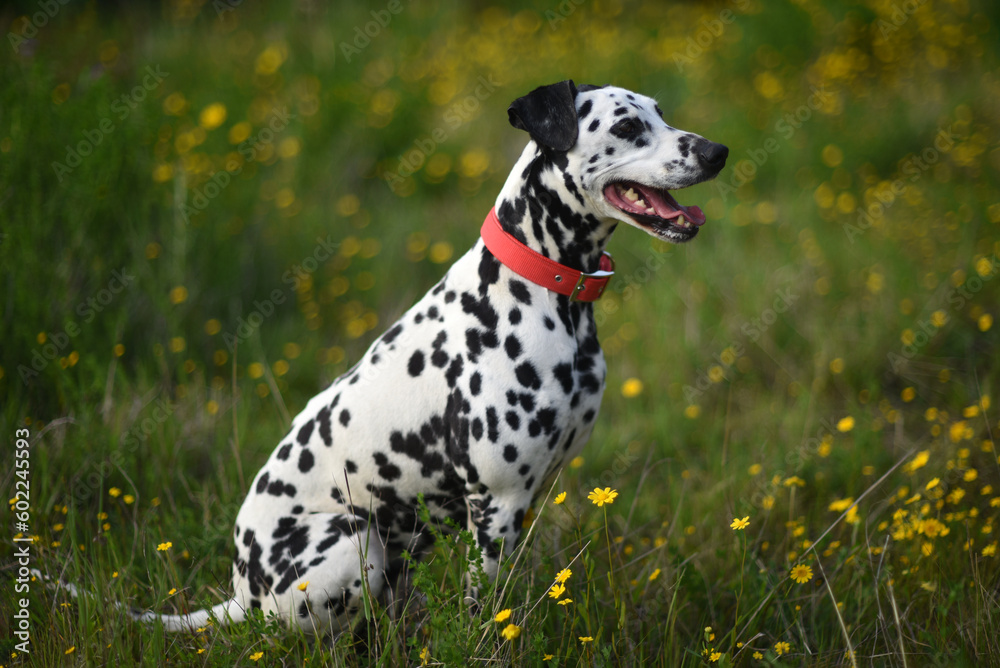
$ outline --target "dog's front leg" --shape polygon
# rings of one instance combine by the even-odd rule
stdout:
[[[469,528],[482,552],[482,573],[491,581],[496,578],[501,557],[511,555],[520,534],[525,513],[529,504],[524,497],[502,497],[487,494],[472,494],[467,497],[469,512]],[[477,566],[473,564],[470,568],[470,595],[474,600],[478,598],[477,577]]]

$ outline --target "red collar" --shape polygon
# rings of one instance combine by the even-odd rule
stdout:
[[[488,250],[503,264],[524,278],[543,287],[563,295],[570,296],[571,300],[591,302],[600,298],[614,271],[614,263],[610,253],[603,252],[598,271],[591,273],[585,273],[560,264],[531,249],[503,230],[494,208],[488,213],[481,230],[481,235]]]

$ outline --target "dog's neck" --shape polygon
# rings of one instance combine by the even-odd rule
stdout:
[[[568,163],[566,154],[542,150],[531,140],[512,170],[496,201],[496,212],[504,230],[532,249],[568,267],[586,272],[598,270],[601,255],[615,227],[614,223],[604,222],[587,209],[587,199],[577,180],[567,173]]]

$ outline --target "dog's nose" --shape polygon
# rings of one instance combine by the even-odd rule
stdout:
[[[698,151],[698,157],[704,166],[715,171],[721,170],[724,166],[730,150],[724,145],[712,142],[707,140],[700,147]]]

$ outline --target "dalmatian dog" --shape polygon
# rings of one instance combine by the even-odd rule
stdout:
[[[531,138],[502,189],[476,243],[432,289],[371,345],[359,362],[308,403],[255,478],[236,520],[232,599],[212,608],[184,615],[135,614],[143,622],[161,622],[168,631],[190,630],[215,617],[219,623],[238,622],[252,609],[275,614],[310,633],[323,634],[345,631],[365,595],[378,596],[401,570],[403,550],[418,556],[429,544],[418,512],[421,497],[434,523],[449,518],[467,525],[483,550],[485,575],[495,577],[500,559],[512,551],[532,500],[589,439],[601,402],[606,369],[595,326],[592,301],[599,296],[612,271],[605,248],[619,223],[626,223],[664,241],[683,243],[695,238],[706,218],[697,206],[681,206],[671,192],[716,177],[726,162],[728,148],[666,124],[654,100],[618,87],[581,85],[565,81],[537,89],[511,103],[508,120]]]

